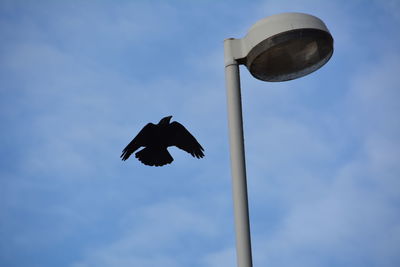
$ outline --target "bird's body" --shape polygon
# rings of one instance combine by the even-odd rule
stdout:
[[[124,149],[121,156],[122,160],[127,160],[131,154],[141,147],[145,148],[135,153],[135,157],[139,159],[143,164],[151,166],[162,166],[171,163],[173,160],[172,156],[168,153],[167,147],[171,146],[175,146],[189,153],[194,157],[201,158],[204,156],[204,149],[183,125],[175,121],[171,123],[170,120],[173,116],[169,116],[160,120],[159,124],[148,123],[128,145]]]

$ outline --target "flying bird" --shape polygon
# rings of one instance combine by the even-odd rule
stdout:
[[[193,157],[200,158],[204,157],[203,148],[187,129],[183,125],[176,121],[170,122],[172,116],[168,116],[161,119],[158,124],[148,123],[127,146],[123,149],[121,157],[123,161],[127,160],[135,151],[141,147],[145,148],[135,153],[135,157],[145,165],[154,166],[161,166],[172,163],[173,159],[166,147],[175,146],[191,154]]]

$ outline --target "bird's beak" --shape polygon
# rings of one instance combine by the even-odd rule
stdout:
[[[162,118],[159,123],[159,125],[162,125],[167,124],[167,125],[169,124],[172,117],[173,116],[169,116]]]

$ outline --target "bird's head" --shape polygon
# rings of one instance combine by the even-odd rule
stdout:
[[[171,121],[172,116],[168,116],[163,118],[162,118],[158,124],[159,125],[166,125],[170,124],[170,119]]]

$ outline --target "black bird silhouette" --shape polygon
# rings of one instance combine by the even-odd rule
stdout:
[[[172,116],[167,116],[160,120],[159,124],[148,123],[137,135],[124,149],[121,156],[123,161],[127,160],[131,154],[141,147],[146,147],[135,154],[135,157],[139,159],[143,164],[151,166],[161,166],[172,163],[173,159],[166,147],[175,146],[189,153],[194,157],[200,158],[204,157],[203,148],[184,126],[176,121],[170,122]]]

